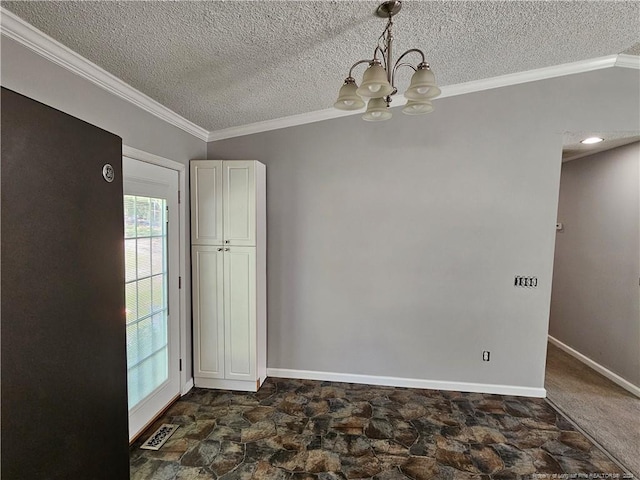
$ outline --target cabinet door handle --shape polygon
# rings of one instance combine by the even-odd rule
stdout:
[[[217,251],[223,251],[223,248],[218,248]]]
[[[229,240],[225,240],[225,244],[229,244],[231,242]]]
[[[224,251],[230,251],[230,249],[229,248],[225,248]]]

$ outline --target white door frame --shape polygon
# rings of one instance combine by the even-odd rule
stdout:
[[[182,280],[182,286],[179,290],[179,329],[180,333],[179,344],[179,352],[182,363],[182,368],[180,372],[180,389],[181,395],[185,395],[194,386],[193,377],[187,378],[187,355],[187,341],[188,337],[186,311],[187,300],[185,284],[188,278],[185,264],[186,254],[186,235],[187,231],[186,224],[187,216],[185,195],[187,171],[185,165],[173,160],[139,150],[122,144],[122,156],[173,170],[178,172],[179,202],[178,206],[179,226],[178,238],[179,252],[179,275]]]

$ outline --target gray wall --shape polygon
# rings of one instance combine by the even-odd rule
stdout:
[[[113,95],[92,83],[51,62],[14,41],[3,36],[1,44],[2,69],[0,75],[2,86],[34,99],[120,136],[124,145],[162,156],[187,165],[191,158],[204,158],[207,143]],[[190,300],[190,276],[186,275],[186,296]],[[182,240],[189,246],[189,231]],[[187,256],[184,260],[189,265],[189,248],[186,248]],[[187,306],[187,318],[190,319],[190,302]],[[187,376],[191,376],[191,365],[189,360]],[[189,198],[188,191],[183,193],[182,198]],[[189,350],[187,358],[192,358]],[[190,349],[190,337],[188,344]]]
[[[160,119],[124,100],[119,98],[90,82],[53,63],[16,42],[3,36],[1,44],[2,66],[0,77],[3,86],[118,135],[122,138],[123,144],[186,164],[193,158],[202,158],[206,151],[206,142]]]
[[[280,368],[543,388],[563,130],[638,130],[638,71],[622,69],[600,71],[437,100],[435,113],[422,117],[407,117],[396,110],[391,121],[372,125],[355,116],[209,143],[208,159],[257,159],[267,164],[268,200],[268,366]],[[513,280],[516,275],[536,275],[540,280],[538,289],[514,289]],[[481,351],[492,351],[491,363],[481,362]]]
[[[564,224],[564,231],[557,233],[550,324],[550,334],[571,347],[634,384],[640,387],[640,309],[638,287],[640,275],[640,199],[639,195],[640,161],[640,142],[565,163],[562,167],[558,220]]]

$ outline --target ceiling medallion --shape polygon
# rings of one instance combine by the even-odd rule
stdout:
[[[434,110],[431,100],[439,95],[442,91],[435,85],[435,76],[426,62],[424,53],[418,49],[409,49],[399,56],[397,61],[393,64],[393,18],[401,9],[403,3],[399,0],[391,0],[383,3],[377,8],[376,13],[379,17],[388,18],[386,28],[380,36],[372,59],[360,60],[351,67],[349,74],[340,90],[339,96],[333,107],[342,110],[356,110],[365,106],[364,98],[369,99],[363,119],[369,121],[380,121],[389,119],[392,115],[389,107],[393,97],[397,92],[395,85],[395,74],[400,67],[408,67],[414,70],[410,85],[404,94],[407,102],[402,110],[404,114],[415,115],[430,113]],[[370,65],[365,71],[359,88],[352,75],[354,68],[363,63]],[[419,54],[422,61],[415,66],[402,60],[411,53]]]

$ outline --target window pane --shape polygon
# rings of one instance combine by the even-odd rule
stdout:
[[[135,237],[135,219],[136,221],[135,212],[135,197],[126,195],[124,197],[124,222],[125,238],[130,238]]]
[[[140,395],[140,372],[139,368],[135,368],[128,370],[127,383],[128,381],[128,405],[130,409],[137,404],[142,398]]]
[[[157,311],[161,310],[165,308],[165,300],[164,279],[164,275],[157,275],[152,278],[152,310]]]
[[[153,350],[156,351],[162,347],[167,346],[167,326],[166,311],[158,314],[153,315],[152,319],[153,337]]]
[[[138,237],[144,237],[150,235],[150,225],[151,221],[150,214],[150,199],[146,197],[136,197],[136,228],[137,226],[136,235]]]
[[[134,365],[139,362],[138,355],[138,343],[137,326],[134,322],[134,324],[128,325],[126,329],[127,343],[127,366],[130,367]]]
[[[129,410],[135,406],[168,379],[168,372],[167,297],[166,200],[135,196],[124,196],[125,245],[125,283],[127,332],[127,351]]]
[[[163,263],[164,255],[164,238],[160,237],[161,238],[151,238],[151,248],[152,270],[153,275],[159,274],[164,272],[164,267]]]
[[[137,286],[136,282],[132,282],[125,285],[126,305],[126,318],[128,324],[138,319],[137,304]]]
[[[137,301],[138,311],[138,318],[145,317],[151,313],[152,291],[151,284],[151,280],[152,279],[148,278],[143,280],[138,281],[138,297]]]
[[[145,319],[138,322],[137,340],[138,356],[140,361],[150,356],[153,352],[152,348],[153,338],[152,322],[150,317]]]
[[[161,236],[163,233],[163,224],[165,221],[165,202],[160,199],[151,199],[151,210],[150,214],[151,224],[151,234],[155,236]]]
[[[136,279],[136,271],[137,267],[136,262],[136,239],[125,239],[125,281],[129,282]],[[135,226],[134,229],[135,232]]]
[[[136,240],[137,244],[137,278],[142,278],[147,277],[151,275],[151,238],[139,238]]]
[[[168,355],[167,348],[164,348],[159,351],[147,359],[143,361],[134,369],[129,371],[130,382],[132,381],[133,371],[137,373],[136,379],[138,388],[129,390],[129,407],[136,404],[150,393],[168,378]]]

